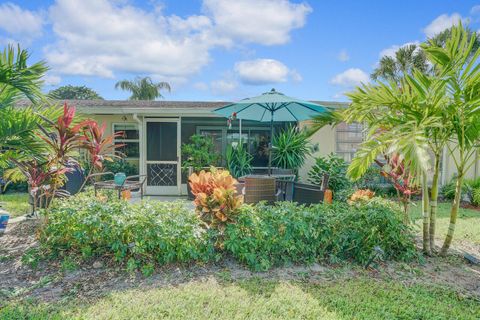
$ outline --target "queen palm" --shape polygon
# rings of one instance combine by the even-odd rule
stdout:
[[[465,174],[474,163],[474,155],[477,150],[480,137],[480,65],[478,61],[480,50],[476,44],[478,40],[476,33],[472,34],[460,24],[451,28],[451,33],[443,46],[431,40],[426,44],[422,46],[427,56],[434,64],[438,72],[438,76],[446,85],[449,102],[444,114],[444,123],[450,126],[452,135],[448,147],[457,169],[457,173],[455,195],[450,214],[450,225],[442,249],[442,254],[446,253],[452,243],[461,196],[461,188]]]
[[[377,68],[376,67],[371,75],[372,80],[393,81],[397,82],[405,75],[410,74],[414,70],[418,70],[425,73],[429,72],[430,68],[423,50],[417,44],[409,44],[398,49],[393,56],[383,56],[381,59]]]
[[[168,82],[160,82],[154,83],[150,77],[145,77],[141,78],[137,77],[133,80],[122,80],[116,83],[115,88],[117,89],[119,88],[123,90],[131,92],[130,100],[154,100],[163,97],[160,91],[164,89],[170,92],[171,88]]]

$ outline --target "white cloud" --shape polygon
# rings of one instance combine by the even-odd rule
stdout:
[[[363,70],[356,68],[350,68],[343,72],[339,74],[338,74],[330,80],[330,83],[336,85],[348,87],[359,85],[362,83],[366,83],[369,81],[369,77],[367,73],[366,74]]]
[[[417,41],[412,41],[414,42],[408,42],[401,45],[392,45],[391,47],[384,49],[379,53],[379,57],[381,58],[385,56],[395,57],[395,54],[397,50],[403,47],[410,45],[415,45],[419,46],[421,42]]]
[[[49,16],[57,41],[44,48],[46,59],[57,74],[96,76],[113,78],[117,72],[150,75],[157,78],[172,79],[180,83],[197,73],[211,61],[210,52],[213,48],[220,46],[231,46],[239,42],[253,42],[266,45],[285,43],[289,39],[291,30],[303,26],[307,15],[311,10],[306,4],[293,4],[286,0],[243,0],[234,2],[221,0],[204,0],[204,15],[193,15],[185,17],[163,15],[162,6],[156,6],[152,11],[133,6],[130,1],[100,0],[58,0],[50,7]],[[259,14],[262,19],[255,27],[245,21],[256,21]]]
[[[54,86],[58,85],[61,81],[61,77],[57,75],[52,74],[48,74],[43,77],[44,83],[44,85],[49,86]]]
[[[480,14],[480,5],[475,5],[475,6],[471,8],[470,13],[471,15],[475,15]]]
[[[58,41],[45,49],[48,62],[56,71],[66,74],[112,77],[116,71],[147,74],[168,77],[186,77],[199,71],[210,59],[208,50],[214,44],[209,36],[211,25],[210,20],[203,16],[193,16],[183,19],[175,16],[167,17],[160,15],[156,12],[148,12],[141,9],[104,0],[86,0],[82,1],[66,0],[59,0],[50,9],[50,16]]]
[[[38,12],[23,9],[17,5],[12,3],[4,3],[0,5],[0,29],[4,30],[12,36],[16,38],[15,40],[11,39],[11,41],[16,41],[23,40],[28,43],[31,40],[41,35],[44,22],[42,15]]]
[[[207,84],[204,82],[197,82],[193,84],[193,87],[198,90],[203,91],[205,91],[209,89],[208,84]]]
[[[348,53],[345,49],[343,49],[338,53],[337,58],[339,61],[344,62],[348,61],[350,58],[349,54]]]
[[[211,90],[213,94],[220,95],[224,95],[232,92],[238,88],[238,84],[236,81],[227,79],[222,79],[220,80],[212,81],[210,85]]]
[[[290,40],[290,34],[291,30],[303,27],[306,21],[306,16],[312,11],[311,7],[304,3],[298,4],[292,3],[286,0],[204,0],[203,7],[207,15],[211,15],[216,26],[217,32],[221,35],[230,39],[233,41],[238,40],[244,42],[257,43],[265,45],[273,45],[284,44]]]
[[[241,61],[235,64],[234,70],[242,82],[246,84],[255,85],[271,84],[275,83],[286,82],[290,77],[295,81],[301,81],[301,75],[295,70],[291,70],[281,62],[273,59],[257,59],[253,60]]]
[[[446,14],[443,14],[439,16],[435,19],[426,27],[423,30],[425,34],[428,38],[430,38],[450,27],[457,24],[461,20],[463,20],[461,15],[457,13],[454,13],[450,15]]]

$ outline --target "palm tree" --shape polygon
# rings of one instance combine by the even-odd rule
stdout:
[[[441,251],[442,255],[447,252],[452,242],[461,196],[461,188],[465,174],[474,163],[474,155],[477,150],[480,139],[480,86],[480,66],[478,62],[480,51],[477,46],[478,38],[476,34],[471,32],[460,23],[452,28],[450,34],[443,45],[431,40],[422,47],[429,59],[434,63],[438,73],[438,77],[444,81],[447,91],[449,102],[444,114],[444,123],[449,124],[452,134],[450,143],[446,144],[457,168],[457,173],[455,195],[450,214],[450,225]]]
[[[410,74],[414,70],[418,70],[425,73],[429,72],[430,68],[426,58],[425,54],[421,48],[415,44],[409,44],[398,49],[395,53],[395,57],[387,56],[383,56],[380,61],[378,66],[373,72],[370,77],[374,80],[393,81],[397,82],[405,75]]]
[[[116,83],[115,88],[117,89],[119,88],[131,92],[130,100],[153,100],[163,97],[159,90],[165,89],[170,92],[171,88],[168,82],[162,82],[154,83],[150,77],[145,77],[141,78],[137,77],[133,80],[122,80]]]
[[[6,161],[13,157],[17,157],[22,153],[31,153],[40,151],[41,145],[33,133],[39,123],[43,122],[42,115],[49,119],[59,113],[53,108],[41,108],[37,107],[17,108],[13,106],[18,100],[27,97],[32,103],[37,103],[45,99],[41,91],[42,79],[48,69],[47,65],[42,61],[38,62],[28,67],[27,61],[30,55],[26,50],[22,50],[18,46],[16,51],[12,46],[8,46],[0,56],[0,119],[2,119],[2,124],[0,127],[0,166],[5,165]]]

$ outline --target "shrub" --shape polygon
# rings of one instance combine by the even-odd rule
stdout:
[[[47,216],[46,223],[41,232],[40,239],[43,248],[49,253],[56,255],[64,253],[77,254],[85,259],[94,256],[106,256],[113,257],[114,261],[128,265],[130,269],[147,265],[175,262],[184,263],[195,260],[206,261],[213,257],[214,251],[208,235],[204,229],[200,227],[198,217],[181,202],[145,202],[133,204],[111,197],[105,200],[98,199],[87,193],[83,193],[65,200],[60,200],[46,212]]]
[[[329,175],[329,188],[335,193],[343,190],[347,190],[352,188],[352,184],[346,176],[348,165],[343,159],[332,153],[325,157],[321,157],[317,158],[315,164],[311,169],[308,174],[308,181],[319,186],[325,173]]]
[[[238,182],[225,170],[218,170],[212,167],[209,173],[203,170],[198,174],[194,173],[189,177],[189,181],[192,192],[195,197],[194,203],[198,214],[201,220],[205,223],[207,227],[216,229],[223,231],[226,224],[235,221],[234,217],[238,214],[238,209],[243,202],[243,196],[237,195],[235,185]]]
[[[416,253],[411,229],[403,223],[401,212],[387,205],[374,201],[352,206],[341,203],[330,205],[321,204],[309,207],[299,206],[292,203],[279,203],[275,206],[260,204],[253,206],[243,206],[240,214],[237,223],[228,225],[225,232],[225,248],[237,259],[255,270],[266,270],[276,265],[296,263],[311,263],[318,260],[327,260],[331,262],[342,260],[350,260],[364,265],[370,257],[375,246],[380,246],[385,252],[385,259],[406,260],[414,258]]]
[[[280,168],[298,170],[298,168],[302,167],[305,162],[306,157],[311,154],[314,149],[309,140],[308,134],[304,131],[299,130],[297,127],[291,126],[273,137],[272,145],[274,146],[272,150],[272,163]]]
[[[218,152],[216,152],[214,142],[213,144],[212,138],[201,135],[192,135],[190,138],[190,142],[182,144],[181,152],[183,161],[182,166],[185,169],[192,167],[195,172],[198,172],[204,168],[210,166],[216,166],[220,159]]]
[[[249,154],[243,144],[239,144],[235,147],[231,145],[228,145],[226,155],[227,167],[232,176],[238,178],[249,174],[252,172],[252,168],[251,164],[253,159],[253,156]]]

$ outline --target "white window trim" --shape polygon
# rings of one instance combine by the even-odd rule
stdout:
[[[140,153],[140,127],[138,123],[134,122],[113,122],[112,125],[112,134],[115,134],[115,126],[118,125],[134,125],[139,133],[139,138],[137,139],[126,139],[116,138],[115,137],[114,142],[124,143],[129,142],[138,143],[139,150],[139,154]],[[140,161],[140,156],[138,157],[126,157],[123,159],[127,160],[131,160]]]

